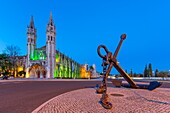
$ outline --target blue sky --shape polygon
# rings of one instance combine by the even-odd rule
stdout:
[[[18,45],[22,51],[22,55],[26,55],[26,44],[27,38],[26,34],[27,30],[27,25],[29,25],[31,15],[34,16],[34,20],[37,31],[37,46],[40,47],[45,45],[46,39],[46,26],[49,19],[50,12],[52,12],[53,17],[57,30],[57,44],[56,48],[70,57],[82,64],[87,63],[91,65],[95,62],[98,72],[102,70],[101,64],[102,60],[97,53],[97,47],[101,44],[105,44],[110,51],[114,52],[117,46],[120,39],[120,35],[123,33],[127,33],[127,39],[124,41],[117,58],[120,63],[120,66],[128,71],[132,70],[137,73],[143,73],[144,68],[146,64],[152,63],[153,71],[157,68],[161,71],[162,70],[168,71],[170,68],[170,35],[169,37],[170,29],[170,0],[14,0],[0,0],[0,16],[1,14],[0,23],[0,52],[8,45]],[[112,73],[118,73],[113,67]]]

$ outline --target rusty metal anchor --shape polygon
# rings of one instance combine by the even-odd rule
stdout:
[[[98,51],[98,55],[103,59],[102,67],[103,65],[103,73],[104,75],[101,86],[97,89],[96,88],[96,93],[102,94],[102,96],[100,100],[101,103],[103,107],[107,109],[111,109],[112,108],[112,104],[109,102],[108,101],[108,97],[109,99],[107,92],[107,79],[110,72],[112,68],[113,65],[117,70],[125,79],[130,85],[133,88],[138,88],[138,87],[130,77],[118,64],[118,62],[116,58],[117,56],[123,41],[126,39],[126,34],[122,34],[120,38],[121,38],[121,39],[113,56],[112,57],[112,53],[105,47],[107,46],[102,45],[98,46],[97,53]],[[103,48],[105,50],[106,54],[104,57],[100,52],[100,49]]]
[[[121,46],[123,42],[126,38],[126,34],[122,34],[120,38],[122,39],[120,41],[113,56],[112,57],[112,53],[105,47],[107,46],[102,45],[98,46],[97,50],[98,54],[103,60],[102,67],[103,65],[103,75],[104,75],[101,86],[96,89],[96,93],[102,94],[102,96],[100,100],[101,103],[103,107],[107,109],[111,109],[112,108],[112,104],[108,101],[109,99],[107,92],[107,79],[110,72],[113,66],[114,66],[119,73],[123,76],[125,80],[129,83],[131,88],[145,89],[152,90],[162,85],[162,83],[160,82],[155,81],[151,82],[150,82],[149,86],[140,86],[140,87],[135,84],[135,83],[130,77],[118,64],[118,62],[116,58],[120,49]],[[102,48],[105,50],[106,54],[107,55],[102,55],[100,51],[101,47]]]

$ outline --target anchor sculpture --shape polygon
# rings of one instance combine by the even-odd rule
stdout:
[[[150,82],[150,85],[146,87],[147,86],[141,87],[137,86],[135,83],[130,77],[118,64],[118,62],[116,58],[117,56],[123,41],[126,39],[126,34],[122,34],[120,38],[122,39],[120,41],[113,56],[112,57],[112,53],[105,47],[107,46],[102,45],[98,46],[98,50],[97,48],[98,54],[103,60],[102,67],[103,65],[103,75],[104,75],[101,86],[96,89],[96,93],[102,94],[102,96],[100,100],[101,103],[103,107],[107,109],[111,109],[112,108],[112,104],[108,101],[109,98],[107,92],[107,79],[110,72],[113,66],[116,68],[116,69],[124,78],[129,84],[131,88],[137,88],[148,89],[146,88],[153,90],[153,89],[158,87],[162,84],[158,82],[153,81],[155,82]],[[100,52],[101,47],[102,48],[105,50],[106,54],[107,55],[102,55]]]
[[[105,47],[107,46],[102,45],[98,46],[98,54],[103,60],[102,67],[103,65],[103,72],[104,76],[103,79],[101,86],[96,90],[96,92],[101,94],[102,92],[102,96],[100,101],[103,107],[107,109],[111,109],[112,108],[112,104],[109,102],[108,101],[107,86],[107,79],[110,72],[113,66],[117,69],[119,73],[123,76],[130,85],[132,87],[137,88],[136,84],[133,81],[127,73],[118,65],[118,61],[116,59],[117,56],[123,41],[126,39],[126,34],[122,34],[120,38],[121,38],[121,39],[115,52],[113,56],[112,57],[112,53]],[[105,50],[106,54],[104,57],[100,52],[100,49],[103,48]]]

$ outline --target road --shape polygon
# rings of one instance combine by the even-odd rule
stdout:
[[[87,88],[94,87],[97,83],[99,84],[102,82],[98,81],[8,81],[4,82],[0,82],[0,113],[30,113],[39,106],[50,99],[56,96],[66,92],[74,90],[83,88]]]
[[[56,81],[33,81],[35,80],[29,81],[24,81],[20,80],[14,81],[7,80],[5,81],[0,81],[0,113],[30,113],[42,104],[52,98],[63,93],[69,92],[70,91],[79,89],[84,88],[93,88],[96,84],[100,84],[102,82],[100,81]],[[170,88],[170,83],[167,83],[163,85],[166,88]],[[113,86],[110,82],[108,85],[109,87],[112,86]]]

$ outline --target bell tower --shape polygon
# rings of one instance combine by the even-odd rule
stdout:
[[[27,29],[27,68],[29,66],[31,58],[32,60],[34,56],[34,51],[36,47],[36,37],[37,39],[36,33],[36,29],[34,25],[33,15],[31,18],[30,24]]]
[[[56,28],[54,24],[53,18],[52,17],[52,13],[50,13],[50,19],[47,25],[46,32],[46,53],[47,57],[46,61],[47,65],[47,78],[54,78],[54,74],[56,65],[56,59],[55,61],[56,57]]]

